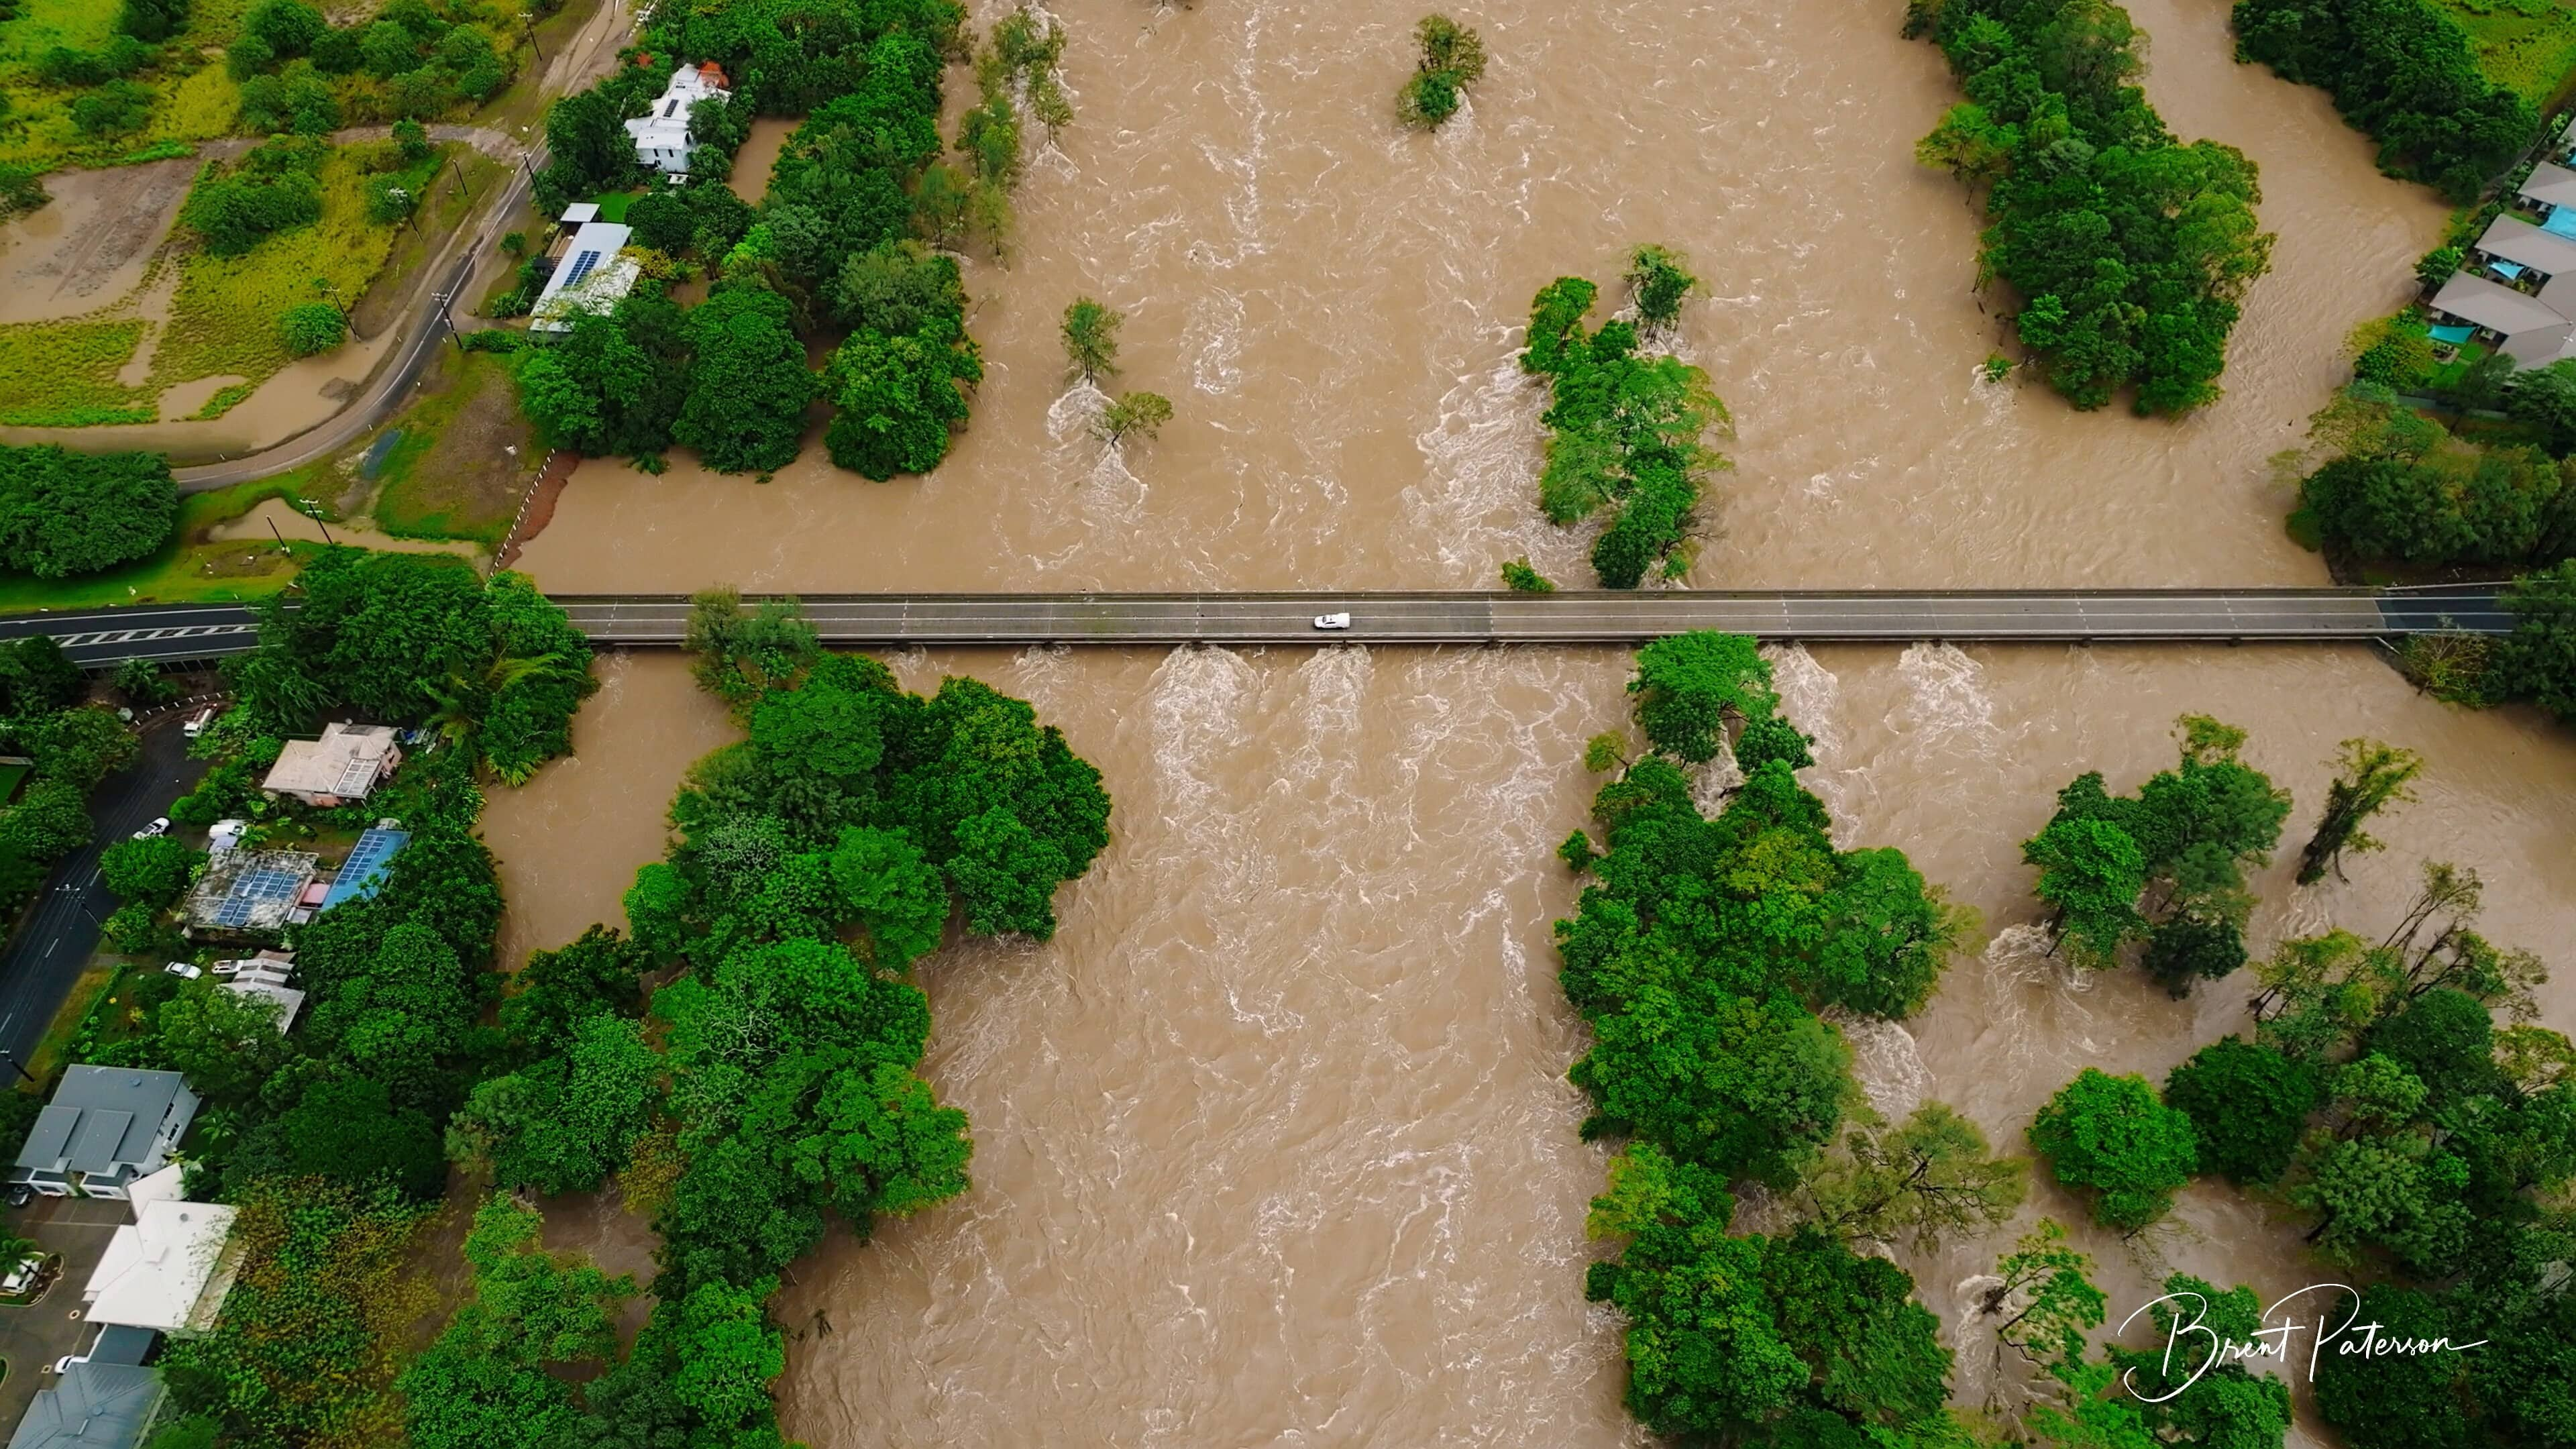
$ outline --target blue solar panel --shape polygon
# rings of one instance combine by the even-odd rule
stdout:
[[[262,906],[290,903],[299,892],[307,876],[301,869],[265,864],[252,869],[235,882],[216,914],[215,924],[220,927],[240,927],[249,925]]]
[[[409,842],[409,831],[372,827],[361,835],[318,909],[326,911],[351,898],[372,898],[387,878],[386,865]]]
[[[566,289],[579,285],[601,261],[603,253],[595,249],[582,251],[575,258],[563,285]]]

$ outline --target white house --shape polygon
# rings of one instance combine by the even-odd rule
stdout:
[[[119,1227],[82,1294],[91,1323],[132,1326],[183,1336],[210,1331],[239,1266],[225,1251],[238,1210],[230,1206],[166,1199],[136,1203],[136,1223]]]
[[[666,173],[685,173],[689,167],[690,145],[688,133],[691,106],[705,99],[727,100],[731,95],[723,69],[712,61],[693,66],[685,65],[674,71],[664,91],[647,115],[623,122],[635,143],[640,162]]]
[[[548,333],[570,332],[575,313],[607,314],[629,292],[641,273],[640,263],[622,253],[631,233],[628,226],[589,220],[574,233],[531,312],[530,331]]]
[[[402,758],[397,731],[393,726],[331,722],[317,741],[286,740],[275,764],[263,781],[264,790],[293,796],[309,806],[328,808],[364,798],[399,766]]]

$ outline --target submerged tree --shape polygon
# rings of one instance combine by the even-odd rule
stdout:
[[[2342,741],[2339,773],[2331,784],[2325,814],[2303,851],[2297,879],[2300,884],[2314,884],[2331,867],[2341,878],[2340,861],[2345,850],[2365,853],[2383,849],[2383,843],[2364,833],[2361,826],[2372,816],[2392,804],[2411,803],[2415,798],[2407,787],[2425,763],[2419,753],[2367,739],[2357,738]]]
[[[1082,381],[1094,383],[1117,374],[1118,333],[1124,321],[1122,314],[1087,296],[1078,298],[1066,307],[1060,329],[1069,369]]]
[[[1095,432],[1105,442],[1118,445],[1132,435],[1152,440],[1173,416],[1172,403],[1160,394],[1144,391],[1132,391],[1121,394],[1104,408],[1095,424]]]
[[[1639,245],[1632,253],[1625,279],[1645,331],[1652,333],[1668,330],[1677,322],[1684,302],[1700,288],[1700,280],[1686,269],[1680,254],[1656,244]]]
[[[2095,1190],[2094,1215],[2101,1224],[2132,1235],[2170,1210],[2173,1193],[2197,1171],[2196,1133],[2190,1118],[2163,1103],[2143,1077],[2133,1074],[2115,1077],[2089,1067],[2042,1108],[2028,1132],[2033,1148],[2048,1159],[2060,1185]]]
[[[1487,61],[1479,34],[1445,16],[1435,14],[1424,17],[1414,29],[1420,50],[1416,71],[1399,94],[1398,115],[1406,125],[1422,129],[1436,128],[1459,109],[1465,90],[1482,76]]]
[[[1930,1251],[1946,1237],[1992,1230],[2011,1218],[2026,1195],[2025,1164],[2017,1159],[1992,1157],[1981,1130],[1946,1104],[1927,1101],[1897,1126],[1873,1121],[1846,1134],[1840,1152],[1825,1156],[1802,1184],[1811,1222],[1836,1237]]]

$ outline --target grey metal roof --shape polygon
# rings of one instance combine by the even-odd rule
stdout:
[[[140,1152],[132,1157],[121,1157],[119,1151],[138,1119],[132,1112],[95,1109],[84,1111],[68,1151],[71,1169],[84,1173],[95,1174],[110,1172],[118,1162],[139,1160]]]
[[[41,1111],[14,1165],[51,1168],[67,1159],[69,1143],[83,1115],[78,1108],[59,1105],[47,1105]]]
[[[2536,298],[2511,289],[2489,279],[2462,272],[2449,278],[2430,304],[2436,309],[2510,337],[2520,333],[2547,328],[2567,329],[2570,320]]]
[[[2554,276],[2576,272],[2576,240],[2561,236],[2510,215],[2499,215],[2475,244],[2480,251]]]
[[[2540,162],[2519,189],[2524,198],[2554,206],[2576,204],[2576,171],[2548,162]]]
[[[53,1170],[65,1166],[84,1173],[106,1173],[117,1165],[143,1162],[165,1117],[186,1088],[182,1075],[175,1071],[111,1068],[85,1064],[68,1067],[52,1101],[41,1113],[15,1166]]]
[[[38,1393],[10,1439],[7,1449],[134,1449],[160,1399],[161,1387],[157,1370],[92,1362],[73,1364],[54,1388]]]
[[[157,1331],[150,1328],[120,1324],[103,1325],[87,1356],[90,1362],[105,1365],[140,1365],[159,1336]]]

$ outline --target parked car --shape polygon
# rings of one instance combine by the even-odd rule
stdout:
[[[1316,616],[1313,622],[1313,628],[1320,630],[1346,630],[1352,627],[1351,615],[1345,611]]]
[[[212,706],[206,706],[191,715],[183,725],[183,736],[192,739],[197,738],[216,716],[217,710]]]
[[[203,969],[191,963],[174,961],[165,965],[165,972],[187,979],[196,979],[204,974]]]
[[[14,1296],[26,1292],[33,1284],[43,1264],[42,1255],[24,1257],[14,1265],[5,1276],[0,1276],[0,1295]]]
[[[167,833],[172,824],[168,817],[158,817],[144,827],[133,832],[132,838],[138,840],[161,836]]]

